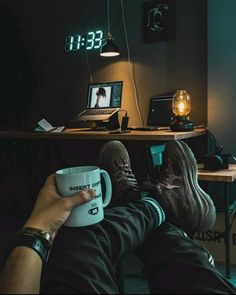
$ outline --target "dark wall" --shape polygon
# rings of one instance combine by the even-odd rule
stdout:
[[[236,20],[235,16],[236,6],[236,1],[232,0],[222,1],[208,0],[208,127],[215,135],[218,145],[223,145],[223,152],[236,155],[236,130],[235,117],[236,103],[235,94],[236,88],[235,84],[236,70],[236,41],[235,34]],[[210,194],[216,197],[216,203],[222,208],[224,205],[224,193],[222,184],[216,183],[210,187]],[[235,200],[236,192],[236,184],[235,182],[230,185],[230,194],[231,200]],[[234,159],[230,158],[230,163],[235,163]]]
[[[236,101],[235,97],[236,89],[235,83],[236,71],[236,39],[235,35],[236,21],[235,15],[236,7],[236,0],[220,1],[209,0],[208,3],[208,80],[208,122],[209,128],[213,131],[217,138],[219,144],[224,146],[224,152],[236,154],[236,126],[235,121]]]
[[[18,17],[14,10],[10,7],[6,5],[0,5],[0,17],[1,21],[0,32],[1,39],[0,54],[0,72],[1,76],[0,89],[1,104],[0,109],[0,129],[5,129],[24,128],[24,125],[29,118],[30,110],[30,103],[32,96],[32,92],[34,87],[33,82],[33,77],[31,69],[31,64],[27,53],[23,45],[21,30]]]
[[[64,41],[67,34],[82,33],[98,29],[107,30],[107,1],[103,0],[49,0],[32,1],[28,0],[14,1],[1,0],[0,3],[4,3],[14,11],[20,31],[22,45],[30,62],[32,72],[31,79],[26,85],[32,89],[29,105],[31,117],[27,121],[32,128],[43,116],[53,124],[58,125],[65,124],[84,106],[87,86],[91,79],[89,69],[90,69],[93,82],[116,80],[124,80],[122,108],[127,109],[130,114],[130,125],[139,125],[140,121],[135,102],[135,93],[127,60],[127,50],[122,19],[121,1],[110,0],[110,8],[111,30],[116,43],[120,46],[121,53],[119,57],[107,59],[100,57],[96,49],[87,53],[83,50],[68,54],[64,50]],[[207,115],[206,40],[206,0],[176,0],[176,32],[174,40],[149,43],[143,43],[143,1],[139,0],[124,1],[124,10],[126,26],[131,58],[137,90],[137,94],[144,122],[146,122],[150,97],[177,88],[185,88],[192,96],[192,107],[191,118],[195,124],[206,123]],[[7,23],[3,28],[8,29]]]

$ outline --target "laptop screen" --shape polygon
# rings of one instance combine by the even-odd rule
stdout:
[[[120,108],[121,106],[122,91],[123,81],[114,81],[116,82],[97,83],[89,84],[88,87],[87,108]]]

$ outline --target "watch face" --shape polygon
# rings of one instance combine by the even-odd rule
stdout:
[[[24,229],[23,227],[23,231],[26,231],[33,234],[37,235],[38,237],[42,237],[48,245],[47,245],[48,247],[52,245],[51,244],[53,239],[50,233],[44,230],[42,230],[34,228],[29,227],[25,227]]]
[[[51,234],[50,236],[49,232],[43,231],[41,233],[44,238],[51,243],[52,239]]]

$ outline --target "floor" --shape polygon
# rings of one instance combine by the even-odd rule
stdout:
[[[231,279],[228,280],[236,287],[236,265],[231,264]],[[221,263],[217,263],[216,261],[216,265],[217,267],[221,272],[221,273],[225,274],[225,264]]]
[[[126,258],[124,262],[123,267],[125,274],[124,287],[124,293],[127,294],[150,294],[148,286],[147,281],[144,280],[142,276],[142,264],[139,259],[138,260],[136,256],[132,255],[127,258]],[[231,265],[231,279],[228,280],[236,287],[236,265]],[[222,263],[217,263],[216,261],[216,266],[221,273],[225,274],[225,265]]]

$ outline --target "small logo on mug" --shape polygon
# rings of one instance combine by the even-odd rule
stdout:
[[[92,215],[96,215],[99,211],[99,209],[100,208],[96,207],[91,209],[87,212]]]

